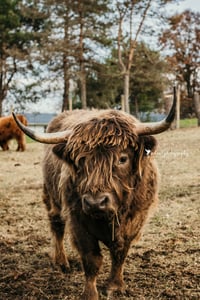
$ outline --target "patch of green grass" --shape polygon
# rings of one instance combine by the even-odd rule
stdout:
[[[26,137],[26,142],[29,143],[36,142],[34,140],[27,136]]]
[[[182,128],[197,127],[197,119],[195,118],[189,118],[185,119],[181,119],[180,122],[180,127]]]

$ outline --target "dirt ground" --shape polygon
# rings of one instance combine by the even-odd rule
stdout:
[[[130,299],[140,300],[171,299],[181,300],[186,299],[200,299],[200,128],[191,128],[193,129],[169,131],[157,136],[159,143],[157,158],[161,175],[160,192],[160,201],[158,210],[147,226],[143,236],[137,246],[131,248],[129,255],[126,261],[124,276],[126,285],[124,292],[116,295],[113,299],[125,300]],[[0,151],[0,300],[43,300],[47,299],[56,300],[71,300],[78,299],[82,291],[84,280],[83,274],[77,253],[69,249],[69,253],[72,269],[71,274],[66,275],[52,265],[49,255],[51,245],[47,215],[41,199],[42,183],[41,163],[43,154],[43,145],[36,143],[29,143],[24,153],[14,152],[14,144],[10,151],[6,152]],[[107,249],[103,247],[104,263],[98,278],[97,284],[100,295],[100,300],[106,299],[103,287],[109,272],[110,262]]]

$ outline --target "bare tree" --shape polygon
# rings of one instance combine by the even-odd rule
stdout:
[[[198,75],[200,59],[199,60],[200,42],[200,32],[199,28],[200,24],[200,13],[196,13],[188,10],[180,14],[176,14],[168,18],[169,28],[163,32],[160,38],[160,42],[165,47],[163,48],[171,50],[171,54],[168,55],[167,58],[169,64],[174,71],[176,76],[176,80],[182,84],[186,83],[187,95],[192,98],[195,91],[199,89]]]
[[[149,16],[151,17],[158,18],[159,12],[159,6],[163,6],[168,4],[169,2],[173,2],[173,0],[164,0],[166,1],[158,0],[155,4],[155,1],[151,0],[134,0],[130,1],[117,1],[116,5],[118,13],[118,35],[117,39],[118,49],[118,60],[121,73],[123,77],[124,83],[124,104],[126,112],[130,112],[129,103],[129,92],[130,72],[132,64],[134,59],[134,55],[139,36],[143,32],[144,28],[145,22]],[[165,15],[160,15],[161,20]],[[127,40],[129,45],[127,48]],[[126,54],[124,57],[124,52]]]
[[[129,103],[129,92],[130,72],[131,68],[135,49],[136,47],[137,40],[140,33],[145,20],[146,16],[151,4],[152,0],[149,0],[144,3],[142,15],[138,25],[137,28],[135,35],[133,37],[132,27],[134,11],[136,8],[137,1],[131,1],[128,5],[126,1],[123,5],[117,3],[117,7],[119,14],[118,40],[118,58],[119,64],[124,81],[124,107],[125,111],[129,113],[130,112]],[[129,34],[129,47],[126,51],[127,55],[124,59],[122,56],[123,48],[123,40],[122,27],[124,24],[124,20],[127,15],[129,15],[129,23],[130,27]]]

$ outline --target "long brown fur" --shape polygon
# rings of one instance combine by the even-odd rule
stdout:
[[[24,151],[26,148],[26,142],[24,133],[20,130],[13,118],[12,116],[6,116],[0,118],[0,145],[3,150],[4,151],[9,150],[9,141],[13,139],[15,139],[16,140],[18,145],[16,150],[19,151]],[[17,118],[25,125],[27,125],[27,119],[22,115],[17,115]]]
[[[98,300],[98,293],[96,287],[96,278],[102,263],[102,256],[99,241],[103,242],[110,250],[112,264],[110,276],[107,285],[108,295],[116,290],[121,290],[123,286],[123,265],[129,249],[132,242],[136,243],[140,237],[144,226],[150,213],[157,203],[158,177],[157,169],[153,157],[156,147],[156,140],[150,136],[137,136],[135,128],[138,122],[135,118],[118,111],[110,110],[106,111],[77,111],[70,113],[62,113],[51,122],[48,127],[49,132],[62,131],[68,129],[74,129],[66,143],[46,146],[44,162],[44,200],[49,214],[54,246],[54,251],[53,255],[55,262],[59,264],[63,270],[69,270],[69,264],[63,246],[64,228],[67,221],[70,230],[73,242],[79,253],[81,258],[86,279],[84,291],[80,299],[91,300]],[[88,200],[92,203],[91,207],[87,208]],[[101,209],[102,198],[105,203]],[[152,155],[147,155],[147,148]]]

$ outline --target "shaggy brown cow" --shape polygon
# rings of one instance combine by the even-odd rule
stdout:
[[[0,146],[2,147],[3,151],[9,150],[9,141],[13,139],[16,139],[18,146],[16,150],[19,151],[24,151],[26,147],[25,137],[24,133],[20,130],[16,123],[13,119],[12,115],[10,116],[0,117]],[[22,115],[17,115],[17,118],[25,125],[27,125],[27,119]]]
[[[173,106],[166,120],[153,124],[142,124],[133,117],[122,112],[113,110],[101,111],[81,111],[65,112],[54,118],[48,127],[48,133],[39,134],[34,132],[21,124],[16,120],[24,132],[39,142],[58,145],[46,145],[43,169],[44,175],[44,185],[43,198],[47,208],[54,242],[54,261],[61,266],[63,271],[67,271],[70,267],[63,245],[64,230],[67,221],[70,230],[73,243],[78,250],[81,258],[86,280],[84,291],[80,298],[82,300],[98,300],[98,295],[96,284],[96,278],[102,263],[102,256],[99,242],[101,241],[109,248],[112,262],[111,272],[107,285],[108,296],[114,291],[123,289],[123,267],[131,242],[137,242],[141,235],[143,227],[150,213],[157,203],[158,193],[158,180],[157,169],[153,159],[156,146],[156,139],[149,134],[156,134],[168,129],[175,115],[175,100]]]

